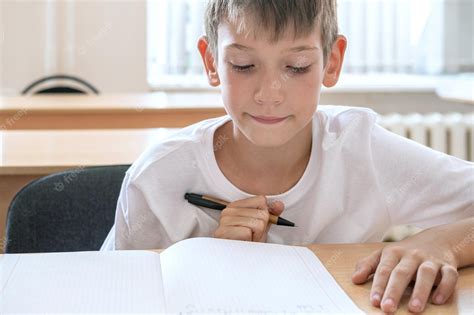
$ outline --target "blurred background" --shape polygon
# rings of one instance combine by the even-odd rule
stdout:
[[[196,49],[197,38],[203,33],[202,20],[206,0],[0,0],[0,91],[2,95],[18,95],[34,81],[51,75],[60,74],[76,76],[88,82],[102,93],[140,93],[152,91],[195,91],[212,90],[205,80],[199,55]],[[338,0],[340,32],[348,37],[349,42],[343,74],[339,86],[325,92],[322,102],[353,105],[386,105],[382,110],[410,111],[415,104],[420,107],[418,111],[442,110],[447,103],[436,98],[436,91],[444,78],[450,82],[457,79],[472,82],[474,69],[474,39],[473,28],[474,0]],[[404,98],[406,94],[415,98]],[[458,106],[453,109],[464,110]]]

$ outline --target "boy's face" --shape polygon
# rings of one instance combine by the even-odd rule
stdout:
[[[258,33],[254,36],[245,32],[237,32],[237,27],[229,22],[223,22],[218,27],[217,60],[207,60],[202,50],[201,41],[198,46],[202,54],[211,85],[221,85],[222,96],[226,109],[238,130],[245,135],[247,139],[256,145],[269,147],[280,146],[297,136],[310,123],[317,107],[322,82],[329,86],[334,85],[337,77],[332,81],[326,77],[326,71],[331,63],[331,57],[328,58],[328,66],[324,66],[321,36],[318,27],[308,36],[295,39],[291,28],[276,42],[270,42],[271,35],[264,32]],[[338,76],[340,69],[340,64],[336,70]],[[208,53],[207,58],[214,59]]]

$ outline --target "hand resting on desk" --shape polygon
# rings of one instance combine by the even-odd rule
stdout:
[[[432,288],[436,285],[436,288],[431,296],[431,302],[435,304],[444,304],[449,298],[453,294],[458,277],[457,269],[474,263],[474,244],[472,239],[474,232],[473,218],[450,224],[443,225],[428,229],[413,236],[396,243],[391,244],[365,258],[358,262],[355,272],[352,277],[352,281],[356,284],[364,284],[373,274],[373,282],[369,300],[374,306],[378,306],[385,312],[395,312],[402,296],[411,281],[415,281],[413,293],[411,295],[408,307],[411,312],[422,312],[428,302]]]

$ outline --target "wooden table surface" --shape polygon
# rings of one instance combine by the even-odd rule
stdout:
[[[225,112],[220,94],[215,92],[201,93],[175,93],[156,92],[152,93],[132,94],[73,95],[69,94],[40,95],[28,96],[0,96],[0,129],[12,130],[25,129],[107,129],[130,128],[156,128],[161,127],[172,128],[183,127],[202,120],[214,117],[223,116]]]
[[[149,146],[178,130],[170,128],[157,128],[155,129],[76,130],[14,130],[0,131],[0,175],[45,174],[71,168],[101,165],[129,164],[136,160],[141,153]]]
[[[369,244],[316,244],[308,246],[319,258],[334,277],[339,284],[364,312],[376,314],[382,314],[381,310],[371,305],[369,301],[369,295],[372,282],[369,282],[363,285],[354,285],[351,280],[351,276],[355,269],[355,265],[358,260],[368,255],[374,251],[384,246],[384,243],[373,243]],[[449,300],[448,304],[442,305],[428,304],[423,314],[474,314],[474,267],[469,267],[458,270],[460,275],[455,293]],[[401,306],[397,314],[409,314],[407,307],[409,299],[408,289],[401,302]]]
[[[38,177],[68,169],[76,169],[91,166],[122,164],[132,164],[147,147],[176,131],[176,129],[156,128],[157,129],[77,130],[14,130],[0,131],[0,236],[4,234],[7,208],[16,193],[24,186]]]

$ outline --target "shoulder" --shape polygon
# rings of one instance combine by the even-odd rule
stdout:
[[[322,124],[329,130],[333,131],[344,130],[345,128],[352,127],[359,123],[366,123],[373,124],[377,121],[378,117],[377,113],[372,110],[373,109],[362,107],[339,106],[329,105],[319,105],[315,117]]]
[[[353,143],[355,141],[359,142],[364,139],[369,141],[375,125],[379,116],[371,109],[362,107],[334,106],[328,105],[325,105],[319,106],[313,121],[319,127],[317,131],[321,136],[323,148],[327,149],[337,144]]]
[[[210,132],[230,119],[227,115],[221,117],[205,120],[181,129],[175,132],[155,143],[145,150],[140,156],[132,165],[127,172],[130,182],[138,182],[141,178],[151,176],[150,172],[160,172],[159,176],[175,171],[178,167],[185,168],[194,160],[201,150],[205,150],[206,137],[211,136]]]

